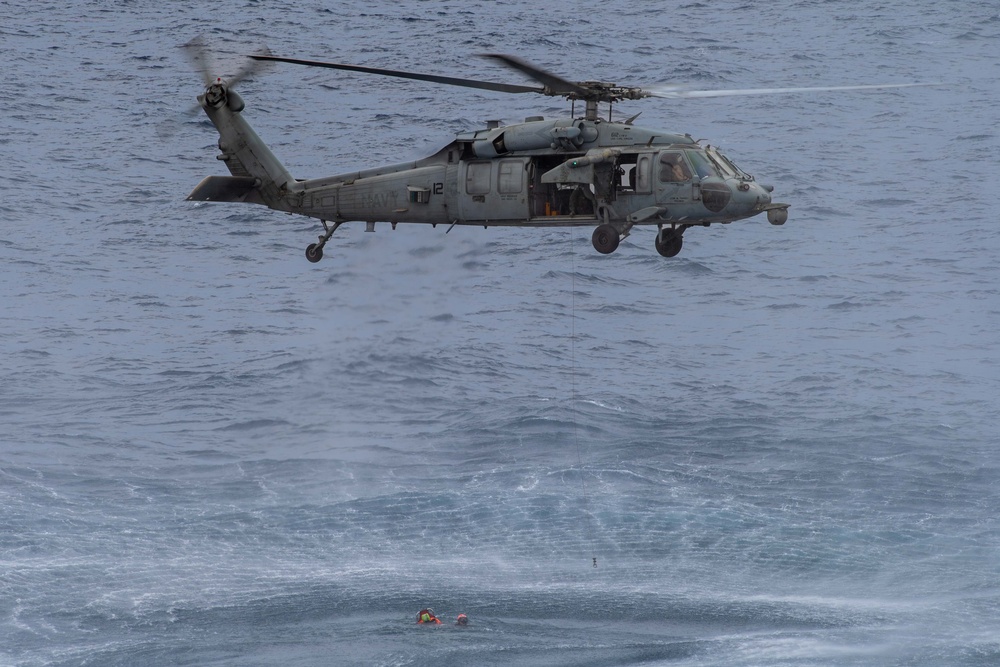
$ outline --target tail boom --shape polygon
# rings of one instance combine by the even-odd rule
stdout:
[[[224,201],[258,203],[279,210],[288,210],[286,200],[290,192],[298,189],[294,178],[243,118],[241,114],[244,107],[242,99],[234,93],[226,90],[222,84],[213,84],[206,93],[198,98],[207,115],[219,133],[218,145],[221,153],[217,158],[225,163],[232,177],[211,176],[203,180],[189,196],[188,200],[203,201]],[[213,88],[222,88],[221,94],[217,89],[213,94]]]

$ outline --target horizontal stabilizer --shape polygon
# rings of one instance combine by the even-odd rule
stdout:
[[[190,201],[239,202],[264,204],[256,189],[259,182],[257,179],[248,177],[218,176],[209,176],[202,180],[186,199]]]

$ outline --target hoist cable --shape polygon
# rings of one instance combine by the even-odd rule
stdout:
[[[574,227],[570,227],[570,239],[572,267],[571,272],[571,333],[570,337],[571,349],[571,399],[570,410],[576,410],[577,402],[576,379],[576,333],[575,329],[576,311],[576,276],[577,272]],[[573,434],[577,456],[577,463],[581,481],[582,509],[584,513],[588,541],[593,552],[592,563],[594,568],[598,567],[592,523],[593,519],[590,512],[585,473],[583,463],[582,446],[580,441],[578,419],[573,417]]]

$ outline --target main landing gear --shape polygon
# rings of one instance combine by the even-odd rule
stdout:
[[[658,253],[664,257],[674,257],[681,251],[683,243],[683,227],[676,229],[665,229],[661,227],[658,232],[655,238],[655,247]]]
[[[306,249],[305,254],[308,261],[315,263],[319,262],[323,257],[323,248],[332,235],[343,222],[335,222],[332,227],[327,224],[327,221],[321,220],[326,234],[319,237],[319,243],[310,244]]]
[[[684,226],[668,229],[661,226],[655,238],[655,248],[662,257],[674,257],[681,251],[683,244],[683,238]],[[609,254],[614,252],[619,246],[621,235],[618,229],[610,223],[605,223],[598,226],[593,232],[592,241],[594,248],[602,254]]]
[[[612,253],[619,247],[620,239],[620,234],[617,228],[609,223],[605,223],[598,226],[593,233],[592,238],[592,242],[595,249],[602,254],[608,254]]]

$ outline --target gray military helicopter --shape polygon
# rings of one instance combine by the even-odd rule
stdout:
[[[766,213],[769,223],[780,226],[787,221],[789,204],[771,201],[772,186],[760,184],[715,147],[695,141],[690,135],[642,128],[633,123],[637,115],[621,123],[611,120],[611,106],[620,101],[655,97],[676,99],[817,91],[835,91],[916,86],[909,84],[727,90],[688,90],[678,87],[638,88],[597,81],[571,82],[519,58],[498,53],[484,56],[529,76],[541,86],[516,85],[262,54],[249,56],[258,62],[279,62],[373,74],[508,93],[529,93],[564,97],[572,102],[570,118],[548,120],[538,116],[510,126],[491,121],[488,128],[462,133],[435,154],[416,161],[308,180],[294,179],[243,118],[245,104],[233,86],[253,68],[247,68],[228,81],[209,76],[203,44],[196,40],[186,45],[203,74],[207,88],[197,101],[219,132],[219,154],[232,176],[208,176],[194,189],[187,200],[262,204],[272,209],[320,219],[325,232],[304,253],[310,262],[321,261],[326,243],[345,221],[366,222],[366,231],[374,231],[376,222],[430,224],[465,225],[529,227],[594,226],[592,244],[599,253],[612,254],[635,225],[656,225],[655,248],[665,258],[679,254],[686,229],[728,223]],[[608,104],[608,119],[598,116],[598,105]],[[576,115],[576,102],[582,102],[583,116]]]

